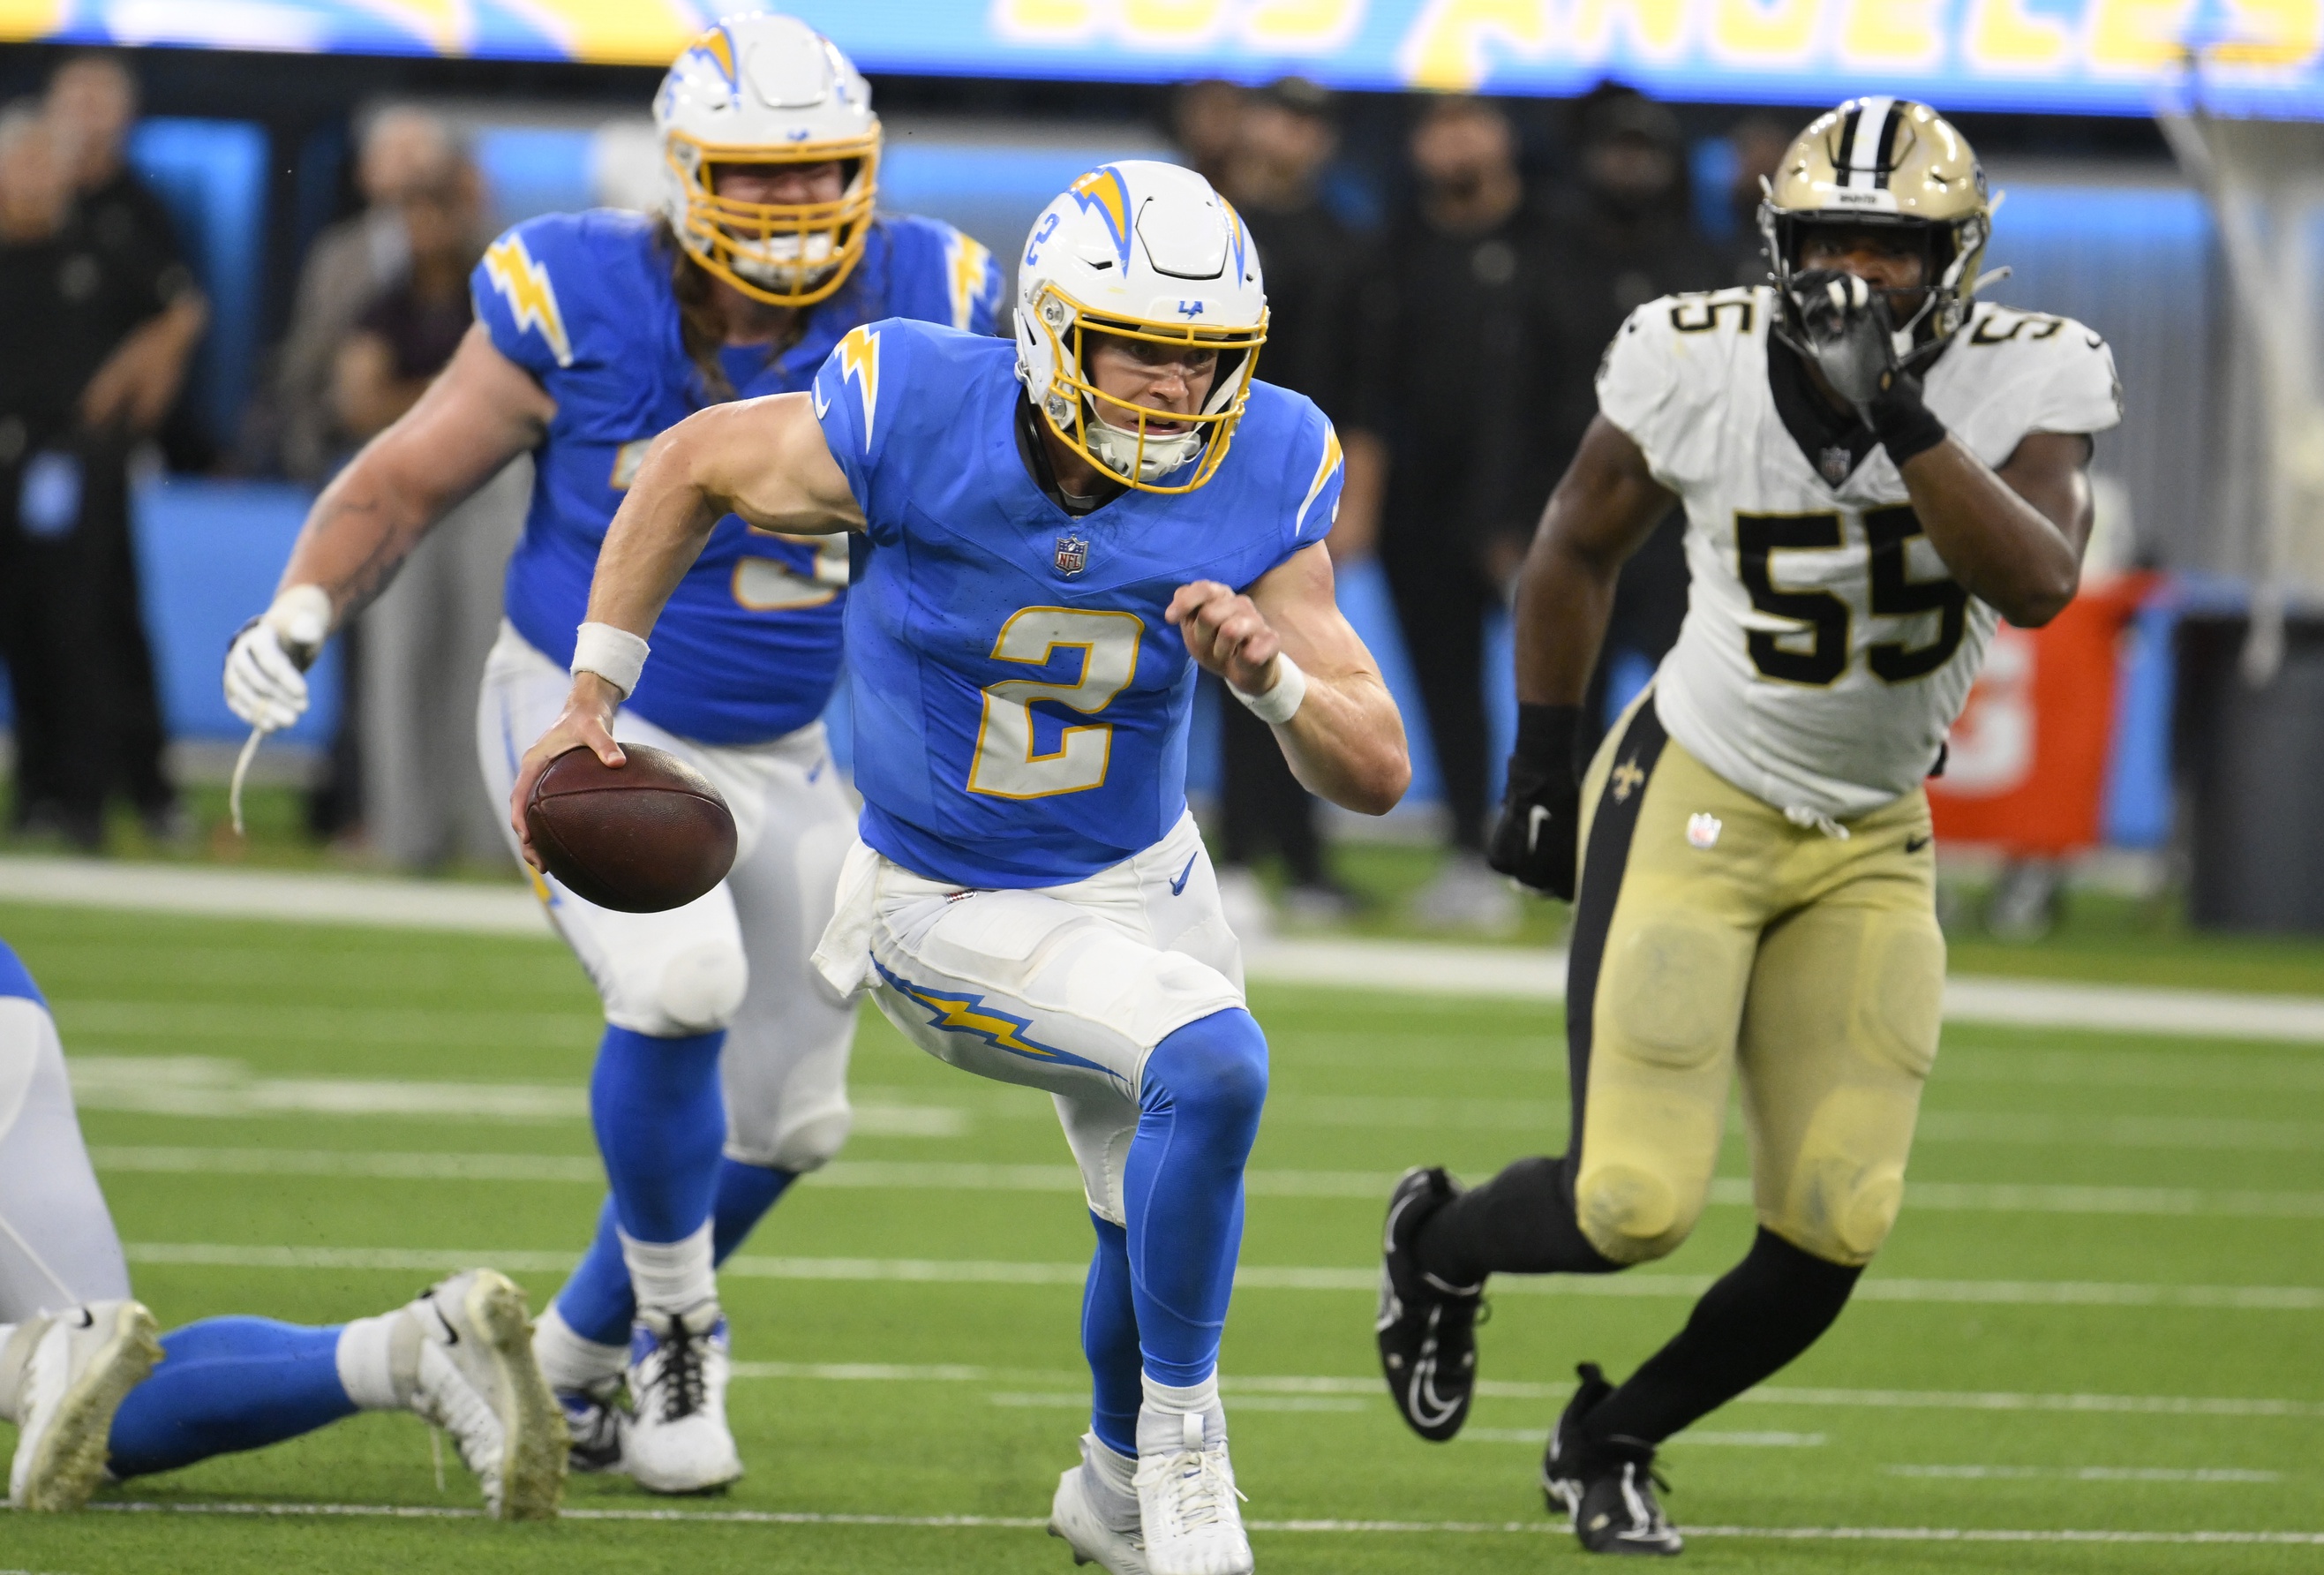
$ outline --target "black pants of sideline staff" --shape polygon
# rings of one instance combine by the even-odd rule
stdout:
[[[1448,543],[1423,531],[1399,532],[1392,528],[1384,533],[1379,554],[1418,690],[1452,824],[1452,846],[1481,853],[1488,804],[1499,797],[1499,763],[1488,762],[1489,737],[1483,694],[1484,635],[1489,616],[1501,602],[1496,588],[1463,543]]]
[[[1221,713],[1222,864],[1250,866],[1272,851],[1282,858],[1287,882],[1293,886],[1319,886],[1328,884],[1314,800],[1295,778],[1270,727],[1232,699],[1215,680],[1204,681],[1216,684]]]
[[[80,445],[80,505],[68,523],[32,532],[18,516],[23,489],[23,462],[0,467],[0,658],[6,662],[13,697],[15,759],[12,823],[18,829],[55,830],[87,849],[101,845],[106,803],[117,792],[147,818],[165,816],[176,801],[163,767],[163,729],[130,527],[126,451],[115,442]]]

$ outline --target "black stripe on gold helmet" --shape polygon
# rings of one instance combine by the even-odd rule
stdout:
[[[1957,129],[1926,105],[1886,96],[1849,100],[1812,121],[1791,144],[1767,189],[1760,211],[1760,227],[1779,297],[1786,303],[1804,237],[1813,227],[1897,227],[1918,234],[1925,249],[1924,282],[1915,310],[1898,314],[1899,352],[1909,361],[1925,361],[1961,327],[1972,304],[1995,203],[1976,154]]]

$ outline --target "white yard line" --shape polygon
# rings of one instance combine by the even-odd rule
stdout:
[[[1689,1536],[1815,1541],[1983,1542],[2006,1543],[2061,1543],[2324,1546],[2324,1533],[2230,1530],[2179,1532],[1904,1527],[1753,1527],[1681,1525]],[[1045,1517],[878,1515],[734,1510],[566,1508],[563,1519],[585,1521],[954,1529],[1038,1530],[1047,1525]],[[98,1501],[88,1507],[98,1512],[235,1516],[469,1520],[484,1518],[482,1508],[420,1506]],[[1571,1534],[1563,1521],[1518,1522],[1391,1521],[1333,1519],[1247,1520],[1249,1528],[1261,1533],[1344,1534]]]
[[[595,1157],[519,1153],[292,1150],[184,1146],[97,1146],[90,1151],[99,1171],[127,1173],[337,1176],[450,1181],[505,1181],[603,1185],[604,1173]],[[1905,1195],[1914,1210],[2184,1218],[2324,1218],[2324,1192],[1914,1182]],[[808,1186],[914,1191],[1080,1194],[1083,1181],[1074,1166],[841,1160],[812,1173]],[[1254,1196],[1382,1200],[1397,1179],[1390,1172],[1255,1170],[1245,1173],[1246,1191]],[[935,1127],[946,1108],[874,1106],[867,1107],[874,1132],[894,1136],[901,1126]],[[1749,1181],[1725,1176],[1713,1181],[1710,1201],[1716,1207],[1751,1207],[1755,1200]]]
[[[1738,1402],[1812,1408],[2042,1412],[2099,1414],[2195,1415],[2324,1420],[2324,1403],[2267,1398],[1886,1390],[1765,1386],[1747,1392]],[[1056,1384],[1080,1381],[1082,1375],[955,1365],[829,1364],[740,1361],[730,1369],[736,1379],[812,1382]],[[1370,1376],[1253,1376],[1222,1373],[1221,1388],[1230,1394],[1373,1395],[1380,1391],[1379,1380]],[[1572,1382],[1538,1383],[1483,1378],[1475,1388],[1485,1398],[1561,1402],[1572,1393]]]
[[[2324,1311],[2324,1288],[1889,1278],[1874,1275],[1858,1283],[1854,1300],[1898,1303],[2166,1308],[2307,1311]],[[133,1264],[243,1268],[424,1271],[486,1264],[523,1272],[555,1272],[571,1267],[576,1256],[570,1253],[131,1243],[124,1249]],[[741,1254],[722,1265],[721,1273],[732,1277],[853,1283],[999,1283],[1080,1286],[1087,1275],[1086,1263],[770,1256]],[[1711,1276],[1663,1274],[1630,1274],[1603,1276],[1506,1277],[1495,1284],[1496,1295],[1693,1299],[1710,1286]],[[1235,1275],[1237,1289],[1377,1292],[1378,1270],[1367,1267],[1243,1265]]]
[[[506,935],[547,936],[540,904],[524,889],[330,874],[293,874],[57,858],[0,858],[0,902]],[[1949,1022],[2080,1029],[2137,1034],[2324,1044],[2324,998],[1959,977],[1948,981],[1944,1012]],[[1566,963],[1563,952],[1367,939],[1323,940],[1278,939],[1249,948],[1246,973],[1259,982],[1554,1003],[1563,998]]]

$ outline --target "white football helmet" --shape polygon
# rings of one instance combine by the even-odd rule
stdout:
[[[665,218],[682,245],[705,269],[757,300],[793,308],[812,305],[838,290],[862,256],[874,205],[881,131],[865,79],[831,42],[795,18],[760,12],[725,17],[694,42],[672,64],[655,99],[654,116],[662,142],[666,173]],[[715,187],[720,165],[817,164],[839,162],[846,181],[835,202],[760,203],[720,196]]]
[[[1222,460],[1245,405],[1268,316],[1258,253],[1234,208],[1197,173],[1170,163],[1125,160],[1084,174],[1046,208],[1033,227],[1019,269],[1016,324],[1019,376],[1046,422],[1074,451],[1130,487],[1157,493],[1184,493],[1203,486]],[[1219,356],[1212,389],[1197,414],[1185,415],[1101,396],[1089,377],[1090,334],[1104,334],[1160,345],[1213,348]],[[1097,400],[1111,412],[1136,412],[1134,429],[1102,418]],[[1152,431],[1149,421],[1185,430]]]

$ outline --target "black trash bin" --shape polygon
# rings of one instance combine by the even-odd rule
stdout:
[[[2324,933],[2324,618],[2293,617],[2287,625],[2282,665],[2265,686],[2247,686],[2238,668],[2249,623],[2241,616],[2192,615],[2181,621],[2178,641],[2180,679],[2174,721],[2174,756],[2190,821],[2190,921],[2202,929]]]

